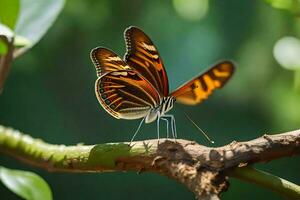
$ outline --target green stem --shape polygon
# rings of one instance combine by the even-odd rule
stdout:
[[[7,51],[5,55],[0,56],[0,93],[1,95],[4,85],[5,81],[8,75],[13,58],[13,48],[14,38],[10,39],[9,39],[5,36],[4,35],[0,35],[0,40],[2,40],[7,46]]]
[[[280,194],[290,199],[300,199],[300,186],[297,185],[284,179],[268,173],[251,167],[239,167],[234,169],[230,172],[230,176],[252,183],[271,189],[271,190]]]
[[[294,73],[294,87],[296,91],[300,93],[300,70],[296,70]]]

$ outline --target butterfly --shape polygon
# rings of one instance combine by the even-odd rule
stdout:
[[[160,120],[167,121],[167,135],[169,132],[169,119],[172,133],[175,139],[177,136],[175,118],[172,114],[167,114],[173,107],[175,101],[187,105],[195,105],[200,103],[207,99],[215,90],[224,86],[234,73],[235,66],[233,62],[229,61],[223,61],[216,64],[206,71],[198,75],[187,82],[174,91],[169,94],[168,78],[161,58],[156,47],[147,35],[138,27],[130,26],[124,31],[124,35],[127,49],[126,53],[122,59],[115,53],[109,49],[102,47],[98,47],[91,50],[90,57],[96,69],[96,73],[98,78],[95,83],[95,92],[98,100],[102,107],[114,118],[131,120],[136,119],[142,119],[131,141],[132,142],[143,122],[150,123],[156,120],[157,124],[157,132],[159,140],[159,128]]]

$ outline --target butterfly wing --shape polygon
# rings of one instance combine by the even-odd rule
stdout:
[[[168,96],[169,91],[168,90],[168,80],[166,72],[164,68],[163,63],[156,48],[150,39],[143,31],[136,27],[131,26],[125,30],[124,35],[126,43],[127,51],[124,57],[125,62],[132,68],[139,72],[143,76],[149,81],[162,96]]]
[[[106,48],[101,47],[97,47],[92,50],[90,54],[91,59],[93,62],[95,66],[97,75],[99,77],[105,73],[108,72],[122,70],[126,70],[131,68],[116,54],[112,51]]]
[[[148,81],[142,76],[137,72],[133,70],[120,70],[118,71],[112,71],[104,74],[97,79],[95,85],[95,90],[97,98],[100,103],[105,110],[115,118],[132,119],[136,119],[141,118],[147,115],[150,110],[158,105],[160,101],[160,97],[158,93]]]
[[[208,98],[208,96],[212,94],[216,89],[223,87],[230,78],[234,72],[235,67],[233,63],[229,61],[225,61],[216,64],[208,70],[200,75],[191,80],[184,84],[173,92],[172,91],[171,96],[174,96],[178,102],[189,105],[194,105],[199,103]]]

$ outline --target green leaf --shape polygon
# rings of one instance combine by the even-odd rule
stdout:
[[[32,44],[27,38],[17,35],[15,36],[14,45],[16,47],[23,47],[32,45]]]
[[[39,41],[51,26],[54,22],[58,15],[61,11],[65,3],[65,0],[38,1],[34,0],[15,0],[14,0],[0,0],[0,35],[4,35],[8,38],[12,38],[15,37],[14,44],[17,48],[15,49],[14,56],[17,56],[23,53]],[[4,51],[3,47],[1,51]]]
[[[19,0],[1,0],[0,3],[0,22],[3,24],[7,25],[9,28],[14,29],[15,27],[15,26],[19,12],[20,3]]]
[[[26,38],[19,35],[14,35],[13,31],[7,26],[3,24],[0,24],[0,35],[3,35],[9,39],[12,39],[14,36],[14,46],[16,47],[20,47],[29,46],[33,44]]]
[[[14,35],[13,31],[7,26],[5,24],[1,24],[0,22],[0,35],[3,35],[9,39],[12,39]]]
[[[26,171],[9,169],[2,167],[0,167],[0,179],[5,186],[12,191],[21,197],[28,200],[52,200],[52,194],[50,189],[48,185],[41,177],[34,173]]]
[[[32,46],[40,40],[54,22],[64,5],[65,1],[63,0],[40,1],[32,0],[21,0],[21,8],[19,18],[16,26],[15,33],[19,36],[25,38],[30,41],[30,46]]]

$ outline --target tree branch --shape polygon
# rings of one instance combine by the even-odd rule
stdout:
[[[265,135],[259,138],[245,142],[233,142],[230,144],[222,147],[212,148],[200,145],[193,141],[181,140],[173,141],[162,139],[160,141],[154,140],[139,141],[135,142],[130,146],[126,143],[114,143],[91,145],[79,145],[75,146],[55,145],[49,144],[38,139],[34,139],[15,130],[0,126],[0,151],[13,156],[27,163],[52,171],[77,172],[95,172],[118,171],[127,171],[132,170],[140,172],[147,171],[153,171],[170,177],[180,182],[190,189],[195,194],[198,199],[219,199],[220,193],[226,190],[228,186],[227,175],[229,171],[238,166],[243,166],[259,162],[264,162],[283,157],[296,155],[300,153],[300,130],[274,135]]]

